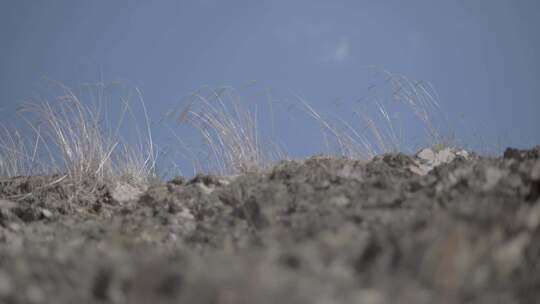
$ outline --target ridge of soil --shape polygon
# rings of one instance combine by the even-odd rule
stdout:
[[[129,199],[119,200],[107,185],[92,186],[92,191],[75,187],[57,176],[40,176],[0,179],[0,303],[375,303],[537,303],[540,295],[540,145],[530,150],[507,149],[503,157],[459,157],[421,176],[411,172],[414,157],[402,154],[387,154],[366,162],[333,157],[314,157],[301,161],[283,161],[268,171],[231,177],[200,175],[190,180],[178,177],[166,183],[160,183]]]

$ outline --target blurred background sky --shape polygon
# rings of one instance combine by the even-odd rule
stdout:
[[[465,0],[443,1],[423,0],[247,1],[190,0],[176,1],[94,1],[52,0],[46,1],[4,0],[0,3],[0,105],[3,120],[24,99],[35,93],[36,84],[46,77],[73,87],[90,82],[121,80],[140,88],[152,118],[156,120],[186,95],[204,85],[216,86],[229,85],[239,89],[254,80],[260,90],[270,89],[278,96],[302,96],[313,105],[324,107],[337,100],[352,102],[364,94],[370,85],[365,76],[367,67],[375,66],[416,79],[430,82],[437,90],[444,112],[469,141],[483,140],[487,145],[527,147],[540,143],[540,2],[536,0]],[[280,124],[276,132],[293,155],[301,156],[316,153],[310,143],[320,135],[308,132],[299,120],[292,119]],[[159,130],[157,137],[165,138]]]

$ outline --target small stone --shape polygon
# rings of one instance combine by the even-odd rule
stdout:
[[[133,186],[127,183],[118,183],[114,189],[111,194],[113,199],[119,203],[124,204],[130,201],[136,201],[142,196],[143,192],[140,188],[136,187]]]
[[[178,240],[178,236],[175,234],[171,232],[167,235],[166,240],[168,242],[176,242]]]
[[[418,152],[416,156],[419,158],[428,162],[434,162],[436,158],[436,155],[433,150],[429,148],[424,148],[426,149],[423,149],[419,152]]]
[[[41,212],[41,216],[42,214],[43,218],[49,219],[52,218],[53,214],[52,212],[46,209],[42,209]]]
[[[218,180],[218,184],[221,186],[226,186],[230,184],[230,180],[225,178],[222,178]]]
[[[455,155],[460,156],[466,159],[469,158],[469,153],[467,151],[463,150],[458,150],[460,151],[455,152]]]
[[[345,207],[349,205],[350,204],[350,200],[345,196],[344,195],[340,195],[338,196],[332,197],[329,202],[332,205],[339,207]]]
[[[454,160],[455,156],[455,155],[450,148],[445,148],[437,153],[436,157],[438,162],[441,163],[448,163]]]

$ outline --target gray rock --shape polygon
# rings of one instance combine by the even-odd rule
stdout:
[[[53,214],[52,212],[46,209],[42,209],[41,211],[41,215],[45,218],[48,219],[52,218]]]
[[[115,187],[111,194],[114,200],[121,204],[124,204],[130,201],[135,201],[139,199],[142,195],[146,189],[141,189],[140,187],[136,187],[128,183],[118,183]]]
[[[447,147],[439,151],[436,151],[430,148],[426,148],[421,150],[417,152],[414,158],[415,164],[409,167],[410,171],[418,175],[425,175],[438,166],[442,164],[448,163],[452,162],[455,158],[459,156],[464,158],[468,158],[469,154],[467,151]]]

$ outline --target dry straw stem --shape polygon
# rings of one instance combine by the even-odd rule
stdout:
[[[232,88],[226,87],[215,89],[208,87],[203,87],[189,97],[187,105],[183,105],[176,118],[181,123],[187,123],[196,129],[203,139],[208,150],[208,154],[203,162],[207,164],[206,169],[222,174],[236,174],[260,170],[268,167],[275,156],[262,141],[259,132],[256,111],[252,112],[240,106],[238,96]]]
[[[399,124],[399,115],[393,115],[388,109],[388,103],[376,96],[367,102],[375,108],[375,116],[370,116],[367,111],[357,108],[354,112],[360,123],[360,127],[354,126],[343,119],[338,118],[332,120],[323,116],[312,106],[302,98],[297,96],[302,110],[319,124],[327,149],[335,151],[339,155],[354,159],[369,159],[381,153],[397,152],[403,150],[403,132]],[[411,81],[405,76],[384,71],[379,71],[385,78],[386,83],[390,85],[392,101],[405,105],[422,124],[429,135],[431,145],[435,146],[448,145],[448,140],[443,137],[434,119],[436,112],[440,110],[438,99],[431,85],[421,82]]]
[[[156,166],[159,153],[153,141],[150,119],[148,115],[147,109],[142,97],[142,94],[138,88],[134,88],[135,97],[139,102],[144,118],[144,130],[140,129],[139,124],[134,123],[133,128],[136,133],[136,143],[131,144],[129,141],[122,140],[118,135],[118,129],[115,133],[115,137],[120,139],[122,143],[117,151],[113,156],[113,161],[115,173],[118,178],[131,181],[137,184],[147,184],[156,177]],[[121,100],[123,105],[122,116],[118,128],[123,121],[123,117],[127,111],[135,122],[136,116],[131,105],[129,98],[122,97]]]
[[[0,124],[0,177],[13,177],[31,174],[36,162],[37,146],[38,140],[34,143],[33,147],[29,148],[29,145],[18,130],[9,127],[4,124]]]
[[[422,122],[425,129],[429,135],[433,146],[450,144],[449,139],[444,137],[435,119],[438,117],[441,121],[437,122],[441,124],[446,123],[446,118],[442,115],[435,115],[441,113],[441,109],[436,91],[430,83],[412,80],[403,75],[389,72],[384,70],[380,72],[383,73],[390,85],[393,91],[393,99],[397,102],[403,103],[409,107],[417,118]]]
[[[121,97],[122,108],[121,117],[115,128],[110,127],[104,116],[109,85],[100,83],[87,87],[90,91],[89,95],[95,97],[88,104],[84,103],[74,91],[65,86],[57,84],[62,90],[63,94],[52,101],[45,101],[29,103],[20,108],[20,112],[32,115],[36,117],[40,132],[39,136],[42,140],[44,150],[48,151],[53,170],[64,173],[72,182],[82,183],[94,180],[99,183],[108,182],[116,182],[126,179],[144,183],[154,174],[156,155],[152,140],[150,126],[144,102],[139,98],[145,117],[146,127],[144,133],[140,133],[138,126],[135,126],[140,138],[139,144],[134,148],[119,135],[119,129],[122,124],[126,113],[132,113],[129,99]],[[138,98],[141,93],[136,90]],[[33,126],[34,130],[38,130],[37,126]]]
[[[331,150],[334,142],[337,147],[337,154],[350,158],[360,158],[362,159],[374,155],[374,150],[371,144],[365,136],[343,120],[340,120],[341,125],[339,125],[322,116],[318,111],[301,97],[297,96],[302,110],[319,124],[327,150]]]

